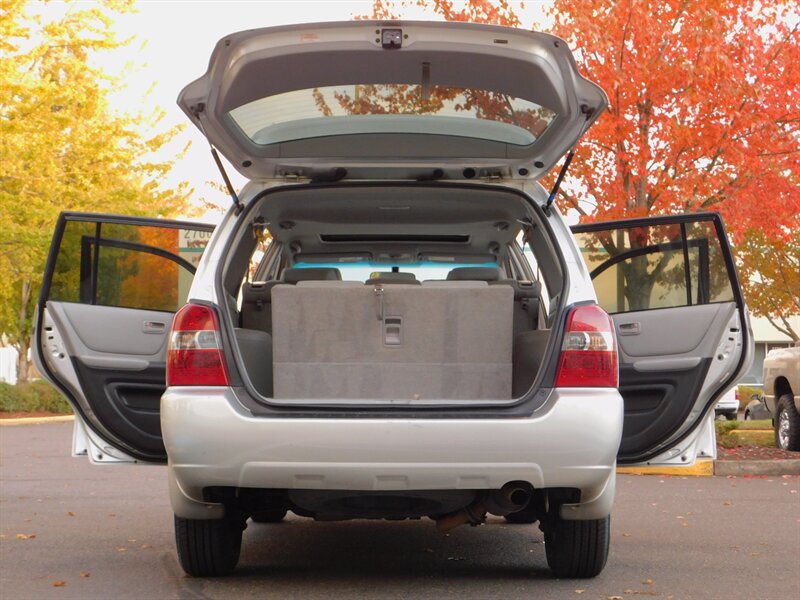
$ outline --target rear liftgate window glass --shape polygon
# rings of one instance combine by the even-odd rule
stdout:
[[[519,146],[534,144],[556,118],[556,112],[528,100],[493,91],[442,86],[427,86],[399,83],[395,84],[364,84],[331,86],[292,91],[256,100],[230,111],[230,116],[248,138],[258,145],[268,145],[296,139],[306,139],[336,134],[411,133],[473,137],[493,140]]]
[[[412,273],[418,281],[433,280],[445,280],[452,269],[466,267],[497,267],[497,263],[493,262],[475,263],[444,263],[429,261],[423,261],[412,263],[377,263],[365,261],[348,263],[338,262],[299,262],[293,265],[296,268],[335,268],[339,270],[344,281],[360,281],[365,282],[381,273],[395,270],[405,273]]]
[[[711,221],[683,224],[669,224],[626,228],[613,231],[595,231],[575,234],[592,277],[600,305],[609,313],[617,313],[733,301],[733,295],[724,259]]]
[[[162,227],[71,221],[65,227],[49,295],[49,300],[174,312],[185,303],[195,270],[211,232]]]

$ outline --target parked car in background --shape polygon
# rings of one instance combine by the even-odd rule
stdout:
[[[800,341],[792,347],[776,349],[769,352],[765,358],[763,364],[764,396],[766,405],[773,417],[776,446],[784,450],[800,451]]]
[[[548,565],[557,577],[591,577],[603,570],[608,553],[617,464],[691,466],[699,453],[714,454],[712,409],[720,394],[748,370],[754,352],[748,317],[721,217],[711,212],[569,226],[538,180],[565,156],[608,104],[602,89],[582,76],[565,42],[548,34],[476,24],[357,21],[248,30],[227,36],[216,45],[207,72],[183,90],[178,102],[194,125],[249,181],[214,232],[188,224],[109,215],[63,214],[56,227],[38,306],[35,354],[42,373],[68,396],[76,411],[75,451],[96,463],[165,463],[178,552],[182,567],[194,576],[223,575],[235,569],[247,521],[280,521],[287,511],[316,520],[431,518],[443,531],[497,514],[517,523],[541,523]]]
[[[767,407],[763,397],[751,399],[744,409],[743,416],[744,420],[772,420],[772,415]]]
[[[739,402],[736,386],[726,391],[715,406],[715,416],[723,416],[728,420],[735,420],[738,418]]]

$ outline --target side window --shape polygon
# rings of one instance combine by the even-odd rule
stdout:
[[[196,268],[211,234],[211,230],[152,225],[138,225],[110,222],[69,221],[65,225],[47,299],[87,304],[174,312],[185,303]]]
[[[547,246],[543,237],[535,232],[530,237],[526,237],[525,231],[521,231],[517,237],[516,241],[519,249],[526,260],[535,279],[542,284],[540,292],[541,298],[541,307],[546,316],[550,314],[555,310],[554,301],[558,299],[563,282],[558,264],[552,258],[552,253],[548,253]],[[533,247],[539,248],[538,253]]]
[[[734,297],[727,265],[712,221],[699,220],[695,222],[658,224],[610,229],[596,229],[575,233],[591,275],[600,305],[610,313],[617,313],[732,301]]]

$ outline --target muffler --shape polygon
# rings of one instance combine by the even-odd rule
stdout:
[[[514,512],[518,512],[526,507],[532,495],[532,486],[525,482],[508,482],[501,489],[488,491],[482,495],[473,503],[457,512],[442,516],[436,519],[437,529],[442,532],[447,532],[461,525],[468,523],[474,526],[485,522],[486,512],[499,516],[504,516]]]

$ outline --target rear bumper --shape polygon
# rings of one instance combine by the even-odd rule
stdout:
[[[562,509],[565,518],[582,519],[599,518],[609,514],[613,498],[616,455],[620,441],[623,418],[623,403],[617,389],[555,389],[547,403],[531,417],[507,419],[424,419],[414,418],[312,419],[251,417],[242,409],[227,388],[169,388],[161,400],[162,431],[169,459],[171,497],[174,513],[187,518],[219,518],[223,507],[203,502],[203,488],[213,486],[260,488],[383,491],[418,490],[497,489],[509,481],[527,481],[536,488],[568,487],[581,489],[581,504]]]

